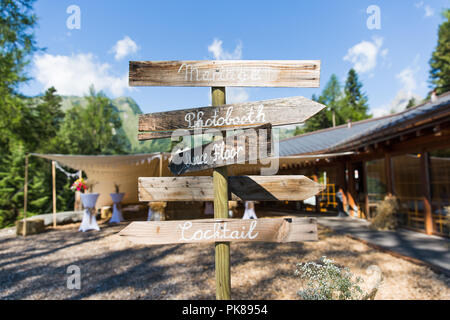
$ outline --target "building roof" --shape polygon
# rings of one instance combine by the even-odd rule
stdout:
[[[385,138],[390,134],[406,129],[423,118],[426,121],[441,117],[450,117],[450,92],[439,96],[435,102],[428,101],[420,105],[413,108],[407,109],[401,112],[382,117],[370,119],[352,123],[350,126],[346,124],[332,128],[325,129],[282,140],[280,143],[280,156],[287,156],[312,153],[321,153],[348,150],[364,143],[372,140],[377,137]]]

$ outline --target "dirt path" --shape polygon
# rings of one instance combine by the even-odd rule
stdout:
[[[114,235],[125,226],[103,226],[100,232],[78,233],[75,225],[70,225],[38,235],[23,238],[4,232],[0,235],[0,299],[215,299],[214,262],[214,246],[193,244],[186,245],[136,246]],[[376,263],[381,269],[385,278],[375,299],[450,299],[450,279],[429,269],[375,250],[362,243],[321,228],[320,241],[312,243],[279,244],[261,243],[232,244],[232,299],[297,299],[296,293],[300,288],[300,281],[294,274],[296,263],[316,260],[323,256],[331,258],[341,265],[349,267],[354,273],[367,278],[366,269]],[[74,264],[80,267],[82,281],[81,290],[70,290],[66,288],[67,267]]]

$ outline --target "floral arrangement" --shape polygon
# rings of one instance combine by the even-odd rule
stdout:
[[[74,191],[83,191],[83,192],[88,189],[88,187],[87,183],[83,178],[79,178],[72,184],[71,189]]]

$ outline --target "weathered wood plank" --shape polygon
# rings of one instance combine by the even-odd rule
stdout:
[[[320,60],[206,60],[202,61],[129,61],[129,86],[179,86],[202,87],[303,87],[317,88],[320,84]]]
[[[300,96],[294,97],[233,104],[214,107],[205,107],[139,115],[139,131],[154,131],[139,134],[139,140],[143,140],[170,137],[173,130],[180,129],[190,130],[180,135],[185,135],[192,134],[192,131],[196,129],[201,133],[201,129],[216,128],[223,130],[237,128],[247,128],[270,123],[274,126],[302,123],[324,108],[326,106],[306,98]]]
[[[323,190],[323,186],[315,182],[304,176],[298,175],[287,175],[285,176],[232,176],[228,178],[229,188],[229,200],[268,201],[288,200],[289,201],[303,200],[315,195]],[[139,201],[214,201],[213,182],[213,178],[206,176],[198,176],[196,177],[140,177],[138,181]]]
[[[262,126],[240,130],[232,130],[227,132],[227,138],[219,139],[207,144],[190,149],[177,151],[173,152],[169,164],[169,168],[172,173],[176,175],[180,175],[184,173],[193,172],[234,164],[253,163],[257,164],[257,160],[264,159],[271,156],[271,125],[267,124]]]
[[[275,243],[287,242],[318,241],[316,218],[268,218],[266,219],[254,219],[250,220],[234,219],[205,219],[189,220],[142,222],[133,222],[121,231],[120,230],[119,235],[137,244],[153,245],[183,243],[239,242],[277,242]]]

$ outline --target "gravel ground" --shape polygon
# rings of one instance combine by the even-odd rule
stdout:
[[[93,231],[85,233],[77,232],[77,225],[62,226],[44,233],[23,238],[17,237],[7,230],[0,231],[0,299],[215,299],[214,260],[214,246],[209,244],[192,244],[145,246],[134,245],[116,235],[126,224],[111,226],[103,224],[100,232]],[[296,293],[301,287],[301,282],[294,274],[296,263],[316,260],[325,255],[340,265],[349,267],[354,273],[363,277],[368,282],[370,278],[366,273],[368,266],[376,264],[382,271],[384,278],[375,299],[450,299],[450,278],[435,273],[429,269],[376,250],[360,242],[341,235],[334,234],[331,230],[320,227],[319,242],[282,244],[268,243],[244,243],[231,245],[231,282],[233,299],[298,299]],[[67,267],[75,264],[81,269],[81,290],[67,290]]]

